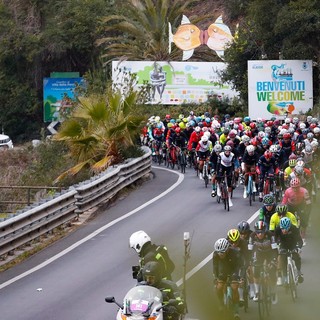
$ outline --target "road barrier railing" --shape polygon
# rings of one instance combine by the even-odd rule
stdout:
[[[41,236],[51,232],[52,230],[73,220],[86,211],[95,207],[109,200],[116,195],[119,191],[133,183],[147,174],[151,172],[151,152],[149,148],[143,147],[145,154],[141,157],[129,160],[123,164],[108,168],[106,171],[90,179],[52,196],[21,210],[0,222],[0,259],[5,260],[8,254],[12,254],[20,247],[28,244]]]

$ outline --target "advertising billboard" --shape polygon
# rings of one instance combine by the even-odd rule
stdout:
[[[227,83],[222,83],[220,74],[225,69],[226,64],[222,62],[169,62],[163,62],[141,61],[124,61],[122,62],[112,61],[112,78],[114,83],[118,83],[122,81],[124,72],[136,73],[137,77],[137,88],[146,83],[151,84],[151,90],[149,104],[155,104],[178,105],[184,103],[201,103],[207,100],[209,96],[215,96],[220,99],[227,98],[232,98],[237,96],[237,92],[231,88],[231,85]]]
[[[249,115],[252,119],[263,118],[268,119],[274,116],[282,119],[288,115],[293,114],[299,114],[307,112],[313,105],[312,60],[257,60],[255,61],[248,61],[248,87],[249,109]]]
[[[44,117],[44,122],[63,121],[64,116],[70,112],[70,109],[75,98],[74,90],[78,84],[83,85],[83,79],[79,77],[80,78],[44,78],[43,83],[43,95]]]

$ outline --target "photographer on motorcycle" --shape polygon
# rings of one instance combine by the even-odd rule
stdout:
[[[129,239],[129,246],[137,252],[139,256],[139,266],[132,266],[133,275],[133,279],[137,279],[138,282],[142,281],[142,270],[145,265],[150,261],[154,261],[159,263],[161,267],[161,272],[164,278],[165,279],[172,280],[171,275],[175,268],[174,262],[170,259],[166,246],[160,245],[152,244],[151,239],[147,233],[141,230],[132,234]]]
[[[139,283],[142,285],[147,285],[152,286],[158,289],[162,292],[163,300],[163,308],[164,320],[179,320],[185,309],[185,305],[180,292],[177,286],[173,281],[164,279],[162,277],[162,268],[159,262],[151,261],[146,263],[142,271],[143,279],[144,281]]]

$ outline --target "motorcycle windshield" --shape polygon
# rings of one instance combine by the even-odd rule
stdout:
[[[154,305],[158,305],[162,303],[162,295],[160,291],[153,287],[144,285],[142,286],[138,286],[131,289],[126,295],[124,299],[124,305],[129,313],[133,315],[136,315],[149,312],[151,307],[154,307]]]

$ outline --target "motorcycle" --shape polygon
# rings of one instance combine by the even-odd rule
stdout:
[[[154,287],[146,285],[140,285],[133,288],[129,290],[125,296],[122,304],[118,303],[113,296],[107,297],[105,299],[106,302],[111,303],[115,303],[119,308],[117,315],[116,320],[163,320],[163,312],[162,295],[161,291]]]

